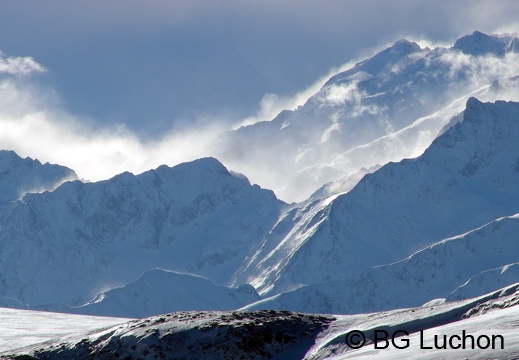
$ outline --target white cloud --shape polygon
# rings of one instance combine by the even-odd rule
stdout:
[[[42,94],[44,90],[9,79],[0,81],[0,143],[3,148],[16,151],[19,155],[32,157],[44,162],[56,163],[67,166],[75,170],[80,178],[92,181],[106,179],[124,171],[139,173],[166,163],[171,165],[208,155],[207,150],[219,130],[217,125],[168,134],[159,140],[144,142],[123,126],[113,126],[102,129],[93,129],[88,127],[85,120],[61,110],[53,97]]]
[[[40,73],[45,72],[45,68],[40,64],[35,61],[32,57],[7,57],[0,51],[0,74],[14,75],[19,76],[26,76],[30,75],[34,73]]]

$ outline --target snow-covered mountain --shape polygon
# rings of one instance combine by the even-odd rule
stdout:
[[[519,46],[515,36],[490,36],[477,32],[458,40],[452,48],[427,49],[405,39],[329,79],[304,105],[293,111],[284,111],[272,120],[244,127],[223,136],[219,155],[235,170],[262,174],[303,202],[287,205],[270,191],[251,184],[245,176],[228,170],[216,158],[206,158],[172,167],[163,166],[136,176],[128,172],[98,183],[64,182],[75,174],[69,169],[20,158],[12,152],[0,152],[0,198],[3,202],[0,218],[0,306],[117,316],[138,317],[178,310],[260,308],[335,313],[370,312],[473,297],[519,280],[515,270],[519,259],[515,244],[519,223],[519,103],[500,101],[485,104],[481,101],[519,98]],[[258,294],[270,297],[259,301]]]
[[[238,129],[222,139],[220,146],[222,150],[217,156],[232,168],[247,174],[252,179],[275,191],[283,199],[302,201],[326,182],[337,180],[365,168],[420,155],[427,148],[450,118],[460,112],[469,96],[481,96],[495,80],[516,76],[519,70],[517,38],[513,36],[491,36],[476,32],[458,40],[452,48],[422,48],[416,43],[402,39],[375,55],[331,77],[318,92],[297,109],[283,111],[271,121],[264,121]],[[484,101],[501,100],[488,94]],[[519,100],[516,90],[512,100]]]
[[[37,160],[29,158],[22,159],[13,151],[0,150],[0,204],[16,200],[28,192],[39,192],[53,190],[65,181],[77,180],[77,176],[73,170],[59,165],[53,165],[48,163],[42,164]]]
[[[71,306],[61,303],[51,303],[32,305],[28,305],[12,298],[0,296],[0,307],[4,307],[25,310],[58,312],[63,313],[128,318],[141,318],[159,314],[177,311],[202,310],[232,310],[260,300],[259,295],[251,285],[244,285],[234,288],[218,285],[205,278],[199,276],[160,269],[153,269],[147,271],[136,280],[126,285],[103,291],[90,301],[80,306]]]
[[[510,102],[482,103],[471,97],[463,114],[463,120],[444,132],[420,157],[386,165],[373,173],[366,175],[349,193],[306,204],[300,208],[289,211],[244,263],[234,277],[235,284],[250,283],[262,294],[274,294],[304,285],[340,279],[365,268],[397,261],[420,249],[446,238],[467,232],[503,216],[519,213],[519,165],[519,104]]]
[[[466,54],[468,54],[476,56],[490,54],[494,54],[498,56],[504,56],[506,53],[519,51],[519,38],[509,34],[491,36],[478,31],[476,31],[471,35],[463,36],[454,43],[454,48],[459,50]]]
[[[233,310],[260,299],[253,287],[249,285],[243,285],[237,288],[231,288],[216,285],[208,279],[197,276],[158,269],[154,269],[145,272],[139,279],[127,285],[103,292],[90,302],[80,307],[68,309],[70,313],[125,317],[127,318],[136,317],[140,318],[175,311],[198,310]]]
[[[136,176],[126,172],[109,180],[96,183],[67,182],[52,192],[25,195],[22,199],[11,204],[1,219],[0,240],[0,295],[14,298],[29,305],[62,302],[68,305],[81,305],[103,291],[132,282],[144,272],[157,267],[202,275],[219,284],[225,284],[254,244],[259,243],[272,227],[286,205],[277,199],[272,192],[250,184],[244,176],[231,173],[214,158],[206,158],[172,167],[163,166]]]
[[[519,282],[519,276],[516,265],[509,265],[519,260],[519,249],[517,242],[519,231],[519,214],[499,219],[480,228],[439,242],[418,252],[403,260],[391,264],[378,266],[361,271],[341,280],[309,285],[265,299],[244,308],[248,310],[261,309],[286,310],[313,313],[350,314],[420,306],[434,299],[446,298],[450,301],[476,297],[515,283]]]
[[[519,263],[515,263],[509,264],[493,269],[483,271],[473,276],[466,282],[448,295],[445,301],[456,301],[478,296],[484,293],[490,292],[499,288],[515,283],[519,282]],[[487,261],[481,261],[484,263]]]

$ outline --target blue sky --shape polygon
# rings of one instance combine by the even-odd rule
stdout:
[[[125,170],[142,171],[163,163],[170,165],[212,154],[206,144],[216,131],[240,123],[246,118],[271,119],[280,109],[293,107],[304,100],[303,92],[308,95],[331,70],[353,60],[360,60],[400,38],[425,39],[431,43],[450,44],[457,38],[477,30],[491,32],[518,31],[519,2],[514,0],[449,0],[427,1],[405,0],[189,0],[97,0],[81,1],[59,0],[0,0],[0,140],[3,148],[15,150],[21,155],[70,166],[86,179],[99,180]]]

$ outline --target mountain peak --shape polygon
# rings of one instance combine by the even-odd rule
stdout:
[[[325,84],[324,87],[334,83],[340,82],[352,75],[359,72],[364,72],[372,75],[376,75],[387,69],[389,69],[402,59],[414,53],[420,52],[422,49],[417,43],[409,41],[406,39],[402,39],[395,42],[395,43],[381,51],[372,57],[356,64],[353,68],[335,75],[328,80]]]
[[[332,280],[367,267],[396,261],[423,247],[445,238],[464,233],[500,217],[519,212],[517,202],[519,179],[519,141],[516,135],[519,131],[519,103],[499,101],[492,103],[483,103],[474,98],[469,98],[463,119],[437,138],[425,152],[419,157],[385,165],[373,173],[367,175],[350,191],[317,204],[311,211],[304,209],[308,222],[300,221],[297,226],[309,234],[292,232],[280,241],[276,234],[268,239],[272,241],[250,266],[251,282],[262,295],[273,295],[293,287]],[[297,242],[297,250],[287,249],[286,243]],[[279,244],[275,250],[271,250],[275,243]],[[311,267],[313,272],[304,272]]]
[[[231,288],[217,285],[208,279],[201,276],[155,268],[146,271],[136,280],[126,285],[109,290],[97,295],[93,300],[82,306],[68,309],[71,313],[129,317],[142,317],[174,311],[202,310],[228,310],[241,307],[249,303],[261,299],[253,287],[249,285],[238,288]],[[139,301],[127,301],[139,297]]]
[[[251,184],[248,178],[240,173],[230,171],[217,159],[213,157],[205,157],[188,162],[182,163],[172,167],[166,165],[162,165],[155,169],[145,172],[146,176],[153,174],[157,175],[160,179],[166,179],[172,176],[179,176],[185,178],[187,182],[198,182],[206,180],[210,177],[214,179],[236,178],[249,187]]]
[[[476,98],[474,97],[470,97],[467,101],[466,103],[466,107],[470,107],[479,106],[479,105],[484,104]]]
[[[263,189],[230,172],[215,158],[205,158],[171,167],[163,166],[138,175],[126,172],[108,180],[92,183],[70,182],[52,191],[25,196],[24,200],[9,204],[8,210],[1,214],[2,230],[0,234],[0,293],[30,304],[57,302],[75,306],[83,303],[99,292],[106,284],[113,286],[128,283],[152,266],[198,274],[206,277],[218,284],[225,284],[253,245],[260,242],[276,221],[286,205],[277,199],[272,191]],[[35,274],[33,265],[37,257],[38,266],[45,267],[45,271]],[[53,284],[65,284],[71,286],[56,288]],[[18,284],[29,284],[26,292]],[[17,269],[16,276],[7,269]],[[74,256],[64,255],[73,250]],[[145,276],[157,275],[154,271]],[[7,236],[11,241],[1,240]],[[23,240],[14,240],[21,235]],[[24,255],[13,256],[16,252]]]
[[[477,56],[491,54],[498,56],[503,56],[508,52],[517,52],[517,38],[512,35],[504,35],[500,36],[494,35],[488,35],[478,31],[474,31],[471,35],[464,36],[457,40],[454,45],[453,48],[461,51],[466,54]]]
[[[421,47],[415,42],[410,41],[404,38],[397,41],[390,47],[387,49],[391,49],[392,51],[404,53],[408,54],[417,51],[421,50]]]
[[[0,150],[0,204],[17,199],[28,192],[39,192],[47,190],[52,190],[62,183],[68,180],[76,180],[77,176],[74,171],[66,167],[47,163],[43,164],[38,160],[29,158],[23,158],[13,151],[7,150]]]
[[[187,171],[197,173],[202,172],[207,173],[230,174],[226,167],[218,160],[212,157],[205,157],[188,162],[182,163],[175,166],[175,171]],[[158,173],[165,171],[166,167],[170,172],[173,168],[163,165],[156,169]]]

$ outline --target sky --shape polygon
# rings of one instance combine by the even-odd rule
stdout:
[[[511,0],[418,1],[414,0],[219,0],[147,0],[78,1],[58,0],[0,0],[0,79],[3,83],[1,105],[4,119],[10,118],[9,137],[2,135],[3,148],[13,147],[24,156],[38,157],[73,167],[75,161],[55,154],[61,150],[51,148],[58,141],[83,148],[85,153],[70,151],[70,156],[85,159],[79,166],[91,167],[101,161],[88,156],[89,151],[109,152],[107,164],[118,156],[142,163],[139,153],[148,151],[159,160],[168,147],[156,145],[166,136],[176,138],[175,155],[167,164],[204,154],[204,150],[193,154],[192,141],[185,137],[201,128],[208,129],[236,126],[244,121],[268,120],[284,107],[295,106],[304,99],[299,95],[306,89],[312,89],[333,69],[371,54],[382,46],[404,37],[452,44],[455,39],[478,30],[485,32],[517,31],[514,23],[519,13],[519,2]],[[12,63],[25,61],[25,70],[4,70]],[[39,135],[23,139],[24,131],[39,131]],[[132,156],[124,153],[126,146],[133,146]],[[196,144],[200,149],[204,141],[203,135]]]

